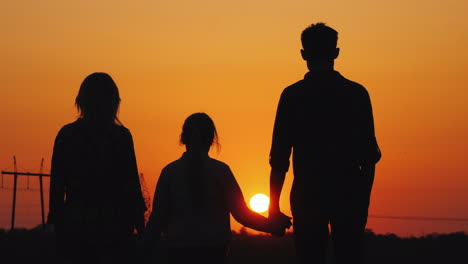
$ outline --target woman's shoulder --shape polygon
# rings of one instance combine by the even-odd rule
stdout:
[[[80,118],[72,122],[67,124],[61,127],[56,137],[58,139],[67,139],[76,138],[77,135],[85,135],[94,134],[93,129],[90,128],[90,125]],[[129,129],[122,125],[118,124],[112,124],[110,131],[112,137],[121,139],[132,140],[132,135]]]
[[[131,135],[130,129],[126,127],[123,125],[114,123],[113,125],[114,129],[115,129],[123,133]]]
[[[63,126],[62,126],[57,135],[57,138],[68,137],[73,135],[78,130],[79,130],[80,123],[80,119],[77,119],[76,121],[66,124]]]
[[[122,125],[118,124],[113,124],[113,134],[117,134],[117,138],[119,138],[128,142],[128,141],[132,141],[133,143],[133,139],[132,134],[128,128]]]

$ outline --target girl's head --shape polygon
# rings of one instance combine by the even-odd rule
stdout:
[[[218,137],[216,128],[212,120],[207,114],[203,113],[194,113],[185,120],[180,138],[180,142],[185,145],[188,151],[204,152],[208,152],[211,146],[214,144],[219,148]]]
[[[188,163],[187,172],[189,191],[191,198],[194,207],[202,207],[206,202],[207,197],[205,195],[203,180],[205,173],[203,163],[203,159],[204,153],[208,153],[210,147],[214,144],[218,147],[219,152],[219,146],[217,132],[213,121],[206,113],[194,113],[185,120],[180,138],[180,142],[186,146],[187,152],[192,153],[188,157]]]
[[[117,116],[120,103],[120,100],[118,88],[112,78],[108,74],[97,72],[89,75],[84,79],[81,85],[77,96],[75,100],[75,104],[79,112],[81,118],[99,121],[109,121],[121,124]]]

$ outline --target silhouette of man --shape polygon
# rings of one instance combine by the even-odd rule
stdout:
[[[338,56],[340,51],[337,47],[338,32],[323,23],[317,23],[308,27],[302,32],[301,39],[303,48],[301,52],[309,70],[303,79],[284,89],[278,105],[274,127],[270,157],[271,172],[270,179],[270,192],[271,202],[269,213],[271,218],[284,217],[280,210],[279,200],[286,173],[289,168],[289,157],[293,150],[293,163],[294,179],[290,196],[296,250],[299,260],[303,263],[326,263],[329,231],[330,224],[336,263],[363,263],[363,238],[367,219],[369,202],[376,164],[381,156],[375,137],[371,103],[367,90],[362,86],[345,78],[338,72],[334,70],[334,61]]]

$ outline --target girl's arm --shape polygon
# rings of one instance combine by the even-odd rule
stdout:
[[[226,175],[226,199],[231,213],[236,221],[247,227],[260,231],[270,233],[279,233],[284,232],[284,229],[290,225],[288,220],[288,224],[284,221],[279,222],[276,220],[273,221],[249,209],[245,202],[242,192],[231,170],[227,166]]]

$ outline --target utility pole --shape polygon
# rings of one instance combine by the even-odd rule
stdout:
[[[13,156],[14,167],[14,171],[13,172],[9,171],[1,171],[2,177],[2,185],[3,183],[3,175],[14,175],[13,192],[12,210],[11,225],[11,230],[13,230],[15,225],[15,218],[16,200],[17,186],[17,182],[18,176],[37,176],[39,177],[40,189],[41,208],[42,224],[44,229],[45,227],[45,217],[44,210],[43,187],[43,183],[42,178],[45,177],[50,177],[50,174],[46,174],[42,173],[43,171],[43,163],[44,159],[42,159],[40,173],[18,172],[17,169],[17,165],[16,158],[17,157]]]
[[[42,225],[44,231],[45,229],[45,219],[44,206],[43,189],[43,168],[44,158],[42,158],[41,163],[39,179],[40,189],[40,193],[41,209],[41,213]]]
[[[14,228],[15,218],[16,197],[17,185],[17,178],[18,176],[17,171],[17,167],[16,158],[17,157],[13,156],[14,166],[14,184],[12,208],[12,213],[11,226],[11,230],[15,229]]]

